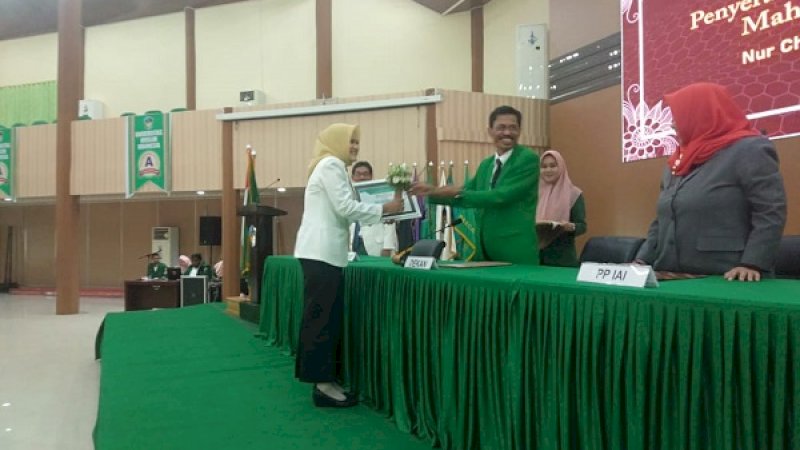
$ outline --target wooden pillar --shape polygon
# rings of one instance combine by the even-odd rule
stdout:
[[[471,57],[472,79],[472,92],[483,92],[484,88],[484,30],[483,7],[479,7],[471,10]]]
[[[58,39],[57,92],[58,105],[57,116],[55,236],[56,313],[61,314],[78,314],[80,304],[80,212],[78,196],[72,196],[70,189],[72,153],[71,142],[71,123],[78,118],[78,102],[83,97],[84,51],[84,33],[82,25],[82,0],[58,0]]]
[[[333,97],[332,82],[332,0],[316,0],[316,73],[317,83],[316,96],[318,99],[329,98]]]
[[[186,108],[189,110],[196,110],[196,61],[195,26],[195,9],[186,7],[184,10],[185,14],[185,42],[186,82]]]
[[[239,265],[240,261],[240,220],[237,216],[238,197],[234,186],[233,129],[233,122],[223,120],[222,125],[222,203],[221,207],[222,223],[223,285],[223,298],[238,297],[240,292],[239,285],[241,274]],[[233,109],[229,107],[224,109],[224,113],[231,113]]]

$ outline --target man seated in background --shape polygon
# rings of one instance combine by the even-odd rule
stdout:
[[[146,278],[151,279],[162,279],[166,278],[167,266],[161,262],[161,254],[157,252],[150,255],[150,262],[147,267]]]
[[[212,268],[208,264],[203,261],[202,255],[198,253],[191,254],[191,264],[184,273],[184,275],[195,276],[206,276],[210,281],[214,277]]]
[[[351,250],[361,255],[382,256],[390,256],[397,251],[397,236],[394,222],[390,223],[381,223],[374,225],[363,226],[359,223],[351,224],[350,232],[351,236]],[[373,179],[372,167],[367,161],[359,161],[353,165],[351,173],[351,178],[353,182],[358,182],[369,181]]]

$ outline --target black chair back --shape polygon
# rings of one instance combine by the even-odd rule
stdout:
[[[627,263],[633,261],[640,247],[645,239],[637,237],[611,236],[591,237],[586,243],[581,254],[580,261],[585,262],[612,263]]]
[[[782,237],[776,260],[775,269],[776,276],[783,278],[800,278],[800,236],[796,235]]]
[[[430,239],[423,239],[415,243],[412,248],[410,255],[413,256],[423,256],[428,257],[432,256],[438,260],[445,246],[445,242],[440,240]]]

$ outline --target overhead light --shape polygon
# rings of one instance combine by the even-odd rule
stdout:
[[[197,195],[203,196],[204,194],[205,196],[205,191],[201,190],[197,190],[199,191],[196,191]]]
[[[280,193],[286,192],[286,188],[284,187],[278,187],[277,190],[278,192],[282,192]]]

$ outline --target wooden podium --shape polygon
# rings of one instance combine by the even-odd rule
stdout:
[[[258,321],[261,286],[264,262],[267,257],[273,254],[273,218],[278,216],[287,215],[286,211],[264,205],[248,205],[237,208],[237,215],[245,218],[245,230],[249,230],[251,225],[255,227],[255,246],[250,246],[250,261],[251,269],[247,278],[250,300],[250,306],[240,305],[240,316],[254,322]]]
[[[180,307],[181,296],[180,291],[180,282],[172,280],[129,280],[124,283],[125,293],[125,311],[149,310],[155,308],[176,308]]]

